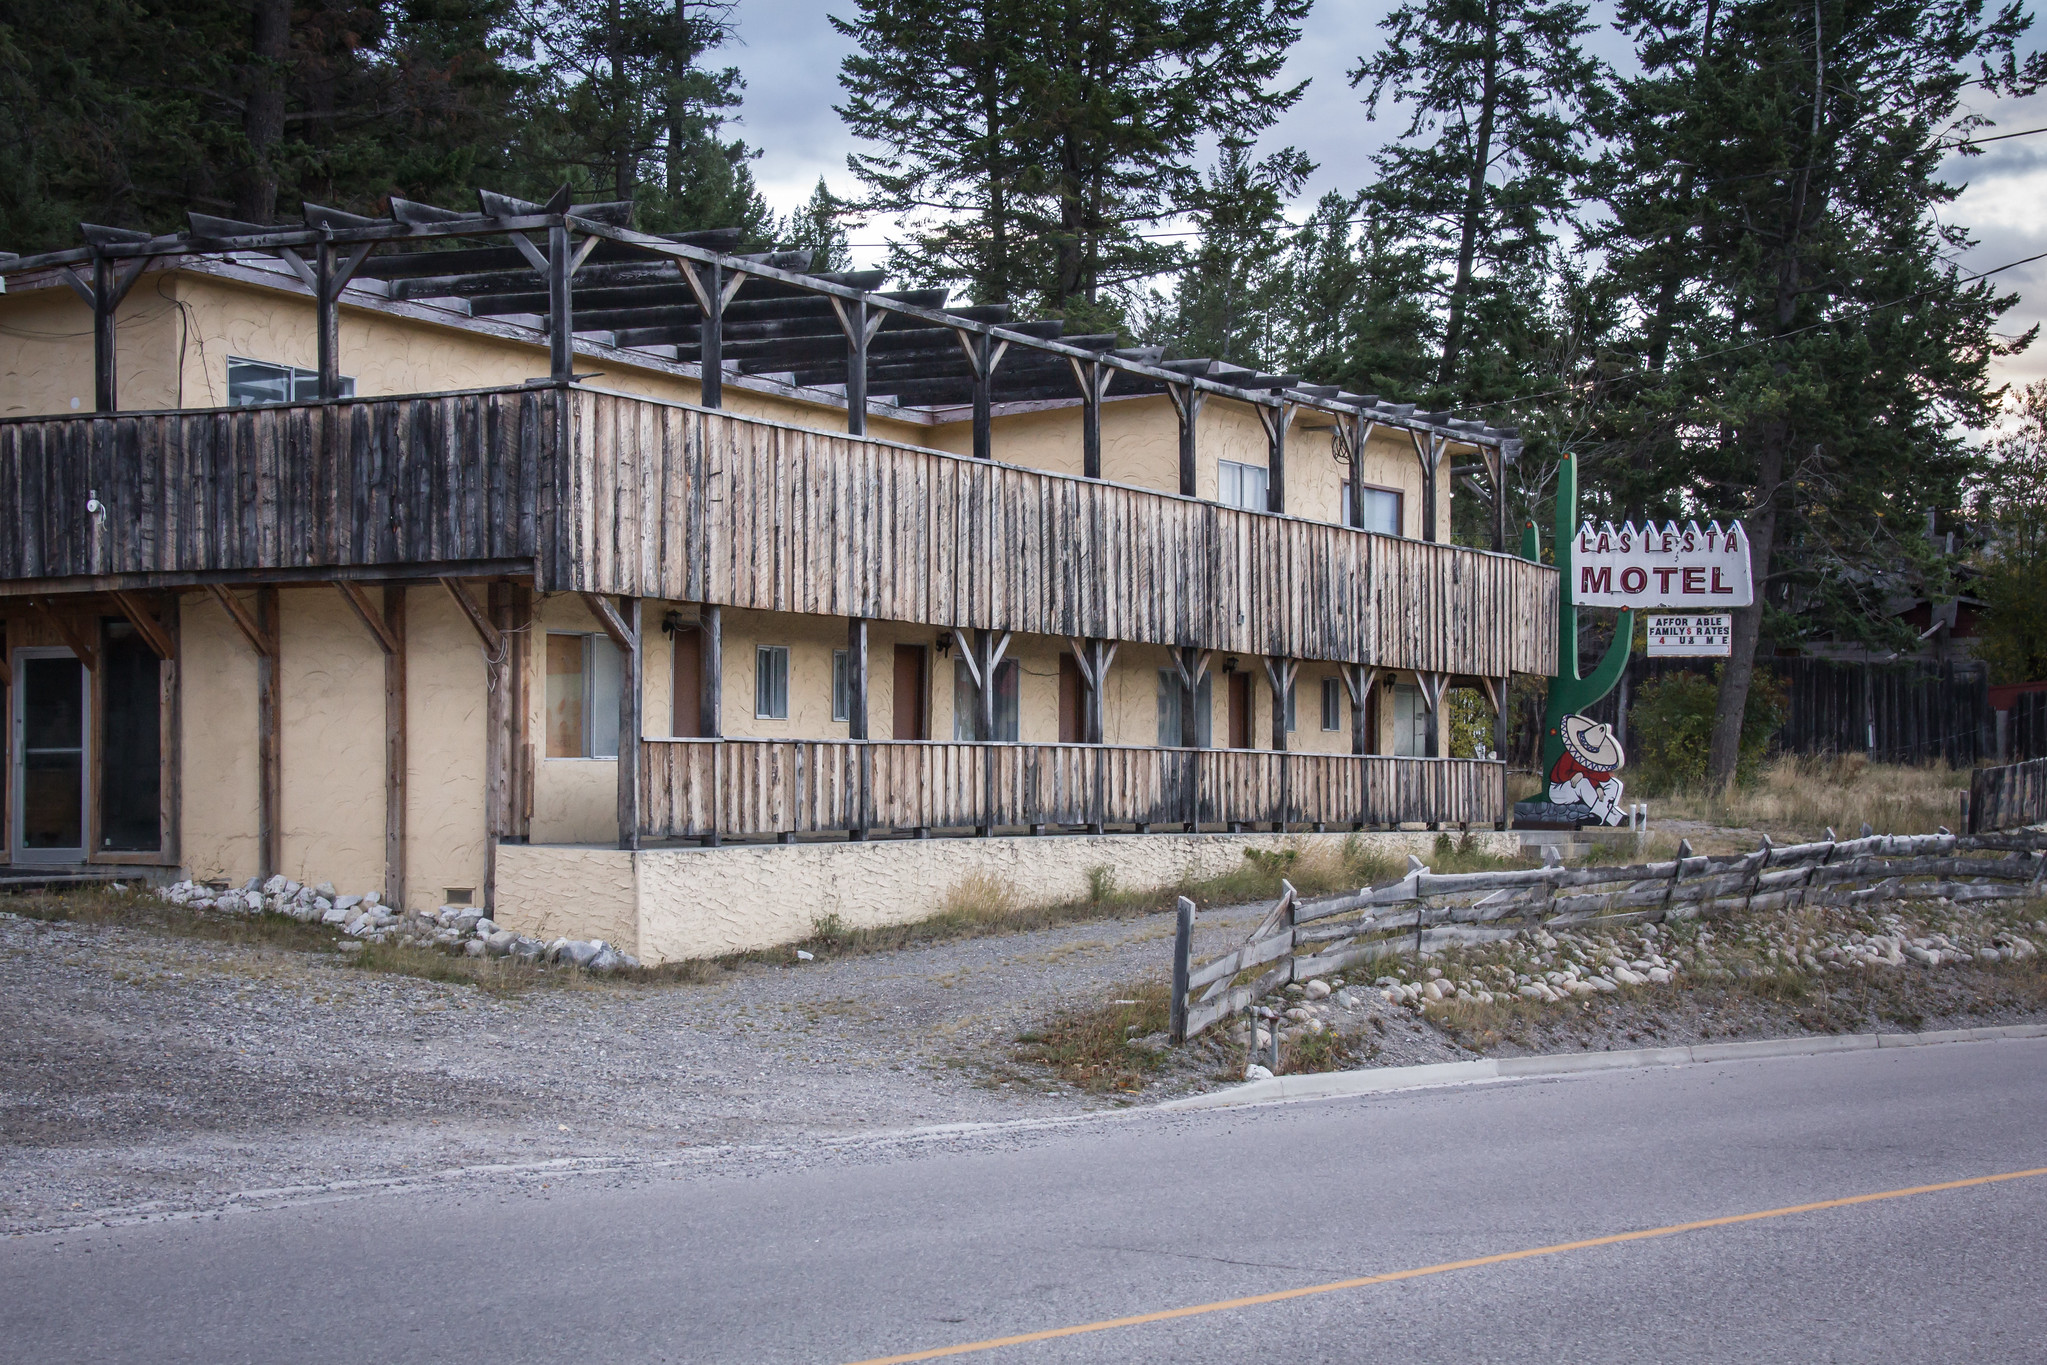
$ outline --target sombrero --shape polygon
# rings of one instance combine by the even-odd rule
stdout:
[[[1573,759],[1586,768],[1609,771],[1620,767],[1624,761],[1624,754],[1609,725],[1595,722],[1582,715],[1565,716],[1562,727],[1564,746]]]

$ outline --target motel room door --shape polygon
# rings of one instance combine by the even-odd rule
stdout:
[[[85,667],[68,648],[22,648],[12,651],[10,773],[10,839],[16,864],[74,864],[86,861],[90,759],[90,679]]]

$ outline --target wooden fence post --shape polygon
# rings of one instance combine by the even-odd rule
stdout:
[[[1190,898],[1180,897],[1177,903],[1177,919],[1170,1018],[1170,1040],[1175,1046],[1186,1042],[1189,984],[1193,926],[1196,908]]]

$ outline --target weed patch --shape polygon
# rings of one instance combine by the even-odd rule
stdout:
[[[1150,1075],[1164,1065],[1167,1053],[1142,1045],[1141,1041],[1168,1029],[1170,988],[1158,983],[1126,988],[1116,999],[1094,1006],[1061,1011],[1042,1028],[1021,1034],[1016,1041],[1019,1060],[1050,1070],[1066,1082],[1092,1093],[1136,1092]]]

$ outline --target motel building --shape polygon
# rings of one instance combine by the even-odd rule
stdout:
[[[853,925],[930,913],[958,880],[981,871],[1042,897],[1079,894],[1102,864],[1126,887],[1227,870],[1247,845],[1380,831],[1505,827],[1502,766],[1448,755],[1445,691],[1470,687],[1497,703],[1512,675],[1553,672],[1559,601],[1554,570],[1448,541],[1454,466],[1494,481],[1519,450],[1510,431],[1213,362],[1179,360],[889,283],[880,271],[812,274],[806,252],[732,255],[736,232],[645,236],[622,204],[532,204],[482,192],[473,212],[397,201],[383,220],[308,207],[303,223],[269,228],[192,215],[189,231],[166,237],[86,226],[80,248],[0,260],[0,682],[6,701],[0,879],[118,867],[234,884],[277,873],[418,908],[471,900],[520,933],[604,938],[649,962],[797,939],[825,912]]]

